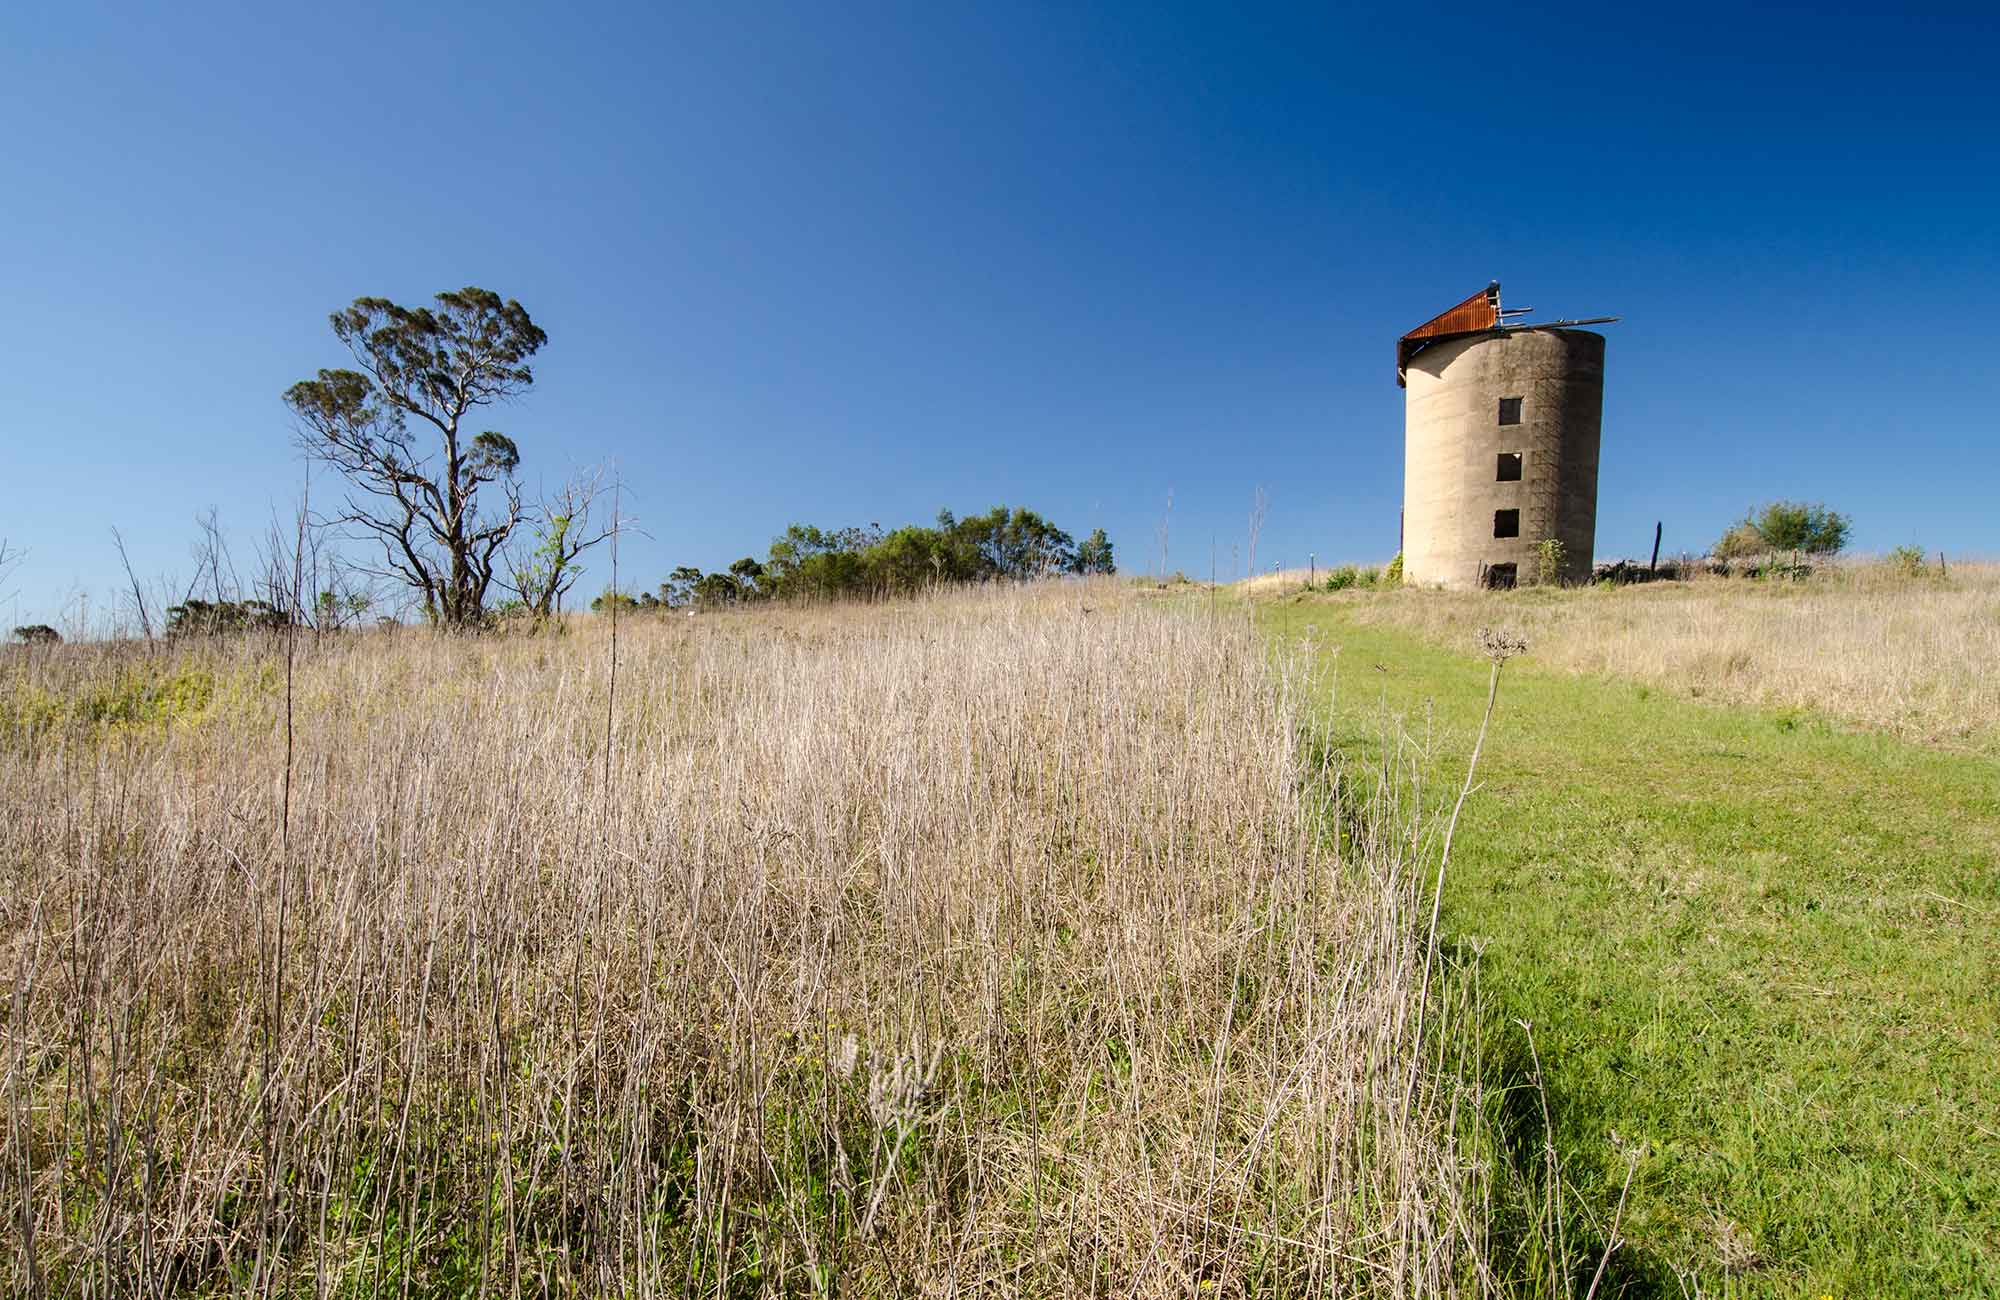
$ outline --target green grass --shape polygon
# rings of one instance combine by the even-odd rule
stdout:
[[[1492,1018],[1489,1069],[1511,1081],[1528,1077],[1526,1020],[1544,1068],[1567,1176],[1608,1216],[1626,1166],[1611,1138],[1649,1145],[1632,1188],[1615,1278],[1633,1294],[1860,1296],[2000,1293],[2000,777],[1993,759],[1921,749],[1803,715],[1720,709],[1627,684],[1539,670],[1531,652],[1508,665],[1476,792],[1466,807],[1444,896],[1448,936],[1485,943],[1480,979]],[[1343,621],[1338,603],[1311,598],[1261,607],[1267,629],[1327,646],[1334,733],[1359,762],[1378,752],[1387,715],[1422,743],[1428,798],[1455,795],[1484,700],[1488,667],[1472,648],[1441,650],[1402,632]],[[1524,1143],[1541,1141],[1540,1104],[1524,1091],[1513,1094]]]

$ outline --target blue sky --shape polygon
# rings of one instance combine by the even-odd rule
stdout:
[[[194,512],[215,504],[243,553],[302,474],[279,392],[342,356],[325,315],[363,293],[411,302],[470,283],[520,299],[550,335],[532,396],[486,422],[517,437],[529,479],[615,459],[645,535],[628,538],[621,562],[634,583],[759,553],[788,522],[896,524],[1003,502],[1037,507],[1077,533],[1106,526],[1127,569],[1150,569],[1171,491],[1170,567],[1206,574],[1212,538],[1226,576],[1259,483],[1271,493],[1261,558],[1384,560],[1396,549],[1403,413],[1392,362],[1395,335],[1496,278],[1540,315],[1611,315],[1598,555],[1641,554],[1664,518],[1667,548],[1700,547],[1760,498],[1820,498],[1854,515],[1857,545],[1996,553],[2000,107],[1991,11],[1469,6],[877,4],[120,6],[25,1],[0,11],[0,237],[7,292],[0,318],[0,536],[32,549],[0,617],[50,620],[121,585],[108,528],[121,527],[143,575],[187,570]]]

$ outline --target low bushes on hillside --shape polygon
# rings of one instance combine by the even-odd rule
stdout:
[[[961,517],[941,510],[934,526],[908,525],[885,533],[878,524],[833,530],[795,523],[773,541],[764,560],[744,556],[725,572],[705,573],[691,565],[678,568],[654,592],[606,593],[591,604],[594,610],[614,605],[639,611],[690,606],[715,607],[765,600],[791,601],[884,598],[993,581],[1024,581],[1060,575],[1103,576],[1116,571],[1114,546],[1101,527],[1080,542],[1035,511],[1001,505],[983,514]]]

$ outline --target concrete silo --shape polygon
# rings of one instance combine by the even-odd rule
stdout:
[[[1613,319],[1510,324],[1496,283],[1404,336],[1398,343],[1398,382],[1406,387],[1406,443],[1403,548],[1405,582],[1458,588],[1589,578],[1593,562],[1605,347],[1603,335],[1568,327]],[[1563,561],[1559,576],[1537,572],[1537,544],[1550,537],[1563,542]]]

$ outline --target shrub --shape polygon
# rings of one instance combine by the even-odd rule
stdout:
[[[77,714],[85,721],[97,723],[130,723],[194,722],[205,716],[216,695],[217,683],[214,674],[203,668],[184,667],[157,672],[146,669],[131,669],[81,694],[77,702]]]
[[[1759,534],[1772,549],[1801,551],[1810,554],[1834,554],[1843,549],[1850,529],[1850,519],[1817,503],[1809,504],[1780,501],[1766,504],[1751,521]]]
[[[1326,591],[1339,591],[1356,586],[1359,580],[1359,572],[1355,565],[1348,564],[1330,570],[1326,582]]]
[[[1551,537],[1543,539],[1536,543],[1534,549],[1537,582],[1546,585],[1553,585],[1560,582],[1563,565],[1566,557],[1566,547],[1560,539]]]
[[[1773,551],[1794,551],[1809,554],[1835,554],[1845,547],[1852,520],[1819,503],[1803,503],[1779,500],[1757,507],[1719,539],[1712,551],[1717,558],[1735,558]]]
[[[240,697],[268,686],[262,675],[221,682],[209,668],[193,665],[167,666],[149,663],[134,663],[78,683],[67,691],[52,691],[23,681],[0,691],[0,732],[32,733],[47,727],[81,724],[109,727],[194,724],[207,719],[226,685]]]
[[[25,644],[34,645],[49,645],[61,643],[62,639],[59,633],[51,626],[43,624],[14,627],[12,635],[15,639]]]
[[[1390,586],[1398,586],[1402,584],[1404,565],[1403,554],[1399,551],[1391,560],[1384,574],[1384,584]]]
[[[1753,525],[1745,521],[1732,526],[1711,548],[1712,555],[1717,559],[1726,560],[1740,559],[1765,553],[1769,548]]]
[[[1924,553],[1921,548],[1911,545],[1902,545],[1891,549],[1885,557],[1885,563],[1893,572],[1904,577],[1921,577],[1927,572]]]
[[[630,594],[612,589],[608,589],[603,593],[592,599],[589,607],[592,612],[607,613],[616,610],[620,612],[636,612],[640,607],[637,599]]]
[[[275,631],[283,629],[293,621],[286,611],[260,599],[207,601],[189,599],[183,603],[168,607],[166,633],[169,637],[230,635],[253,631]]]

